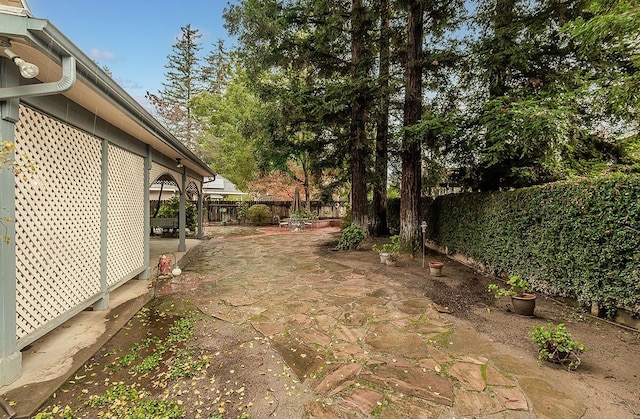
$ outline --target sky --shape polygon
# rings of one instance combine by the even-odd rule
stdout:
[[[231,4],[237,4],[237,0],[191,0],[187,1],[145,0],[112,0],[108,1],[76,0],[27,0],[34,17],[48,20],[80,49],[101,66],[106,66],[111,72],[115,81],[143,106],[149,107],[144,97],[146,92],[158,93],[165,79],[167,57],[181,32],[181,28],[189,24],[200,32],[201,55],[205,55],[213,49],[219,38],[229,45],[233,42],[224,28],[223,10]]]

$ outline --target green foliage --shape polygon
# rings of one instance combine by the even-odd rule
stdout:
[[[248,220],[249,216],[249,210],[250,206],[248,202],[244,201],[239,204],[238,209],[238,219],[244,221],[244,220]]]
[[[311,213],[310,211],[305,208],[303,208],[296,212],[292,212],[289,217],[295,218],[316,219],[318,218],[316,214]]]
[[[173,196],[162,204],[158,211],[157,216],[163,218],[175,218],[179,217],[180,200],[179,196]],[[186,227],[193,231],[196,226],[196,222],[197,206],[193,203],[189,201],[185,201],[185,207]]]
[[[215,171],[222,173],[242,190],[246,188],[248,182],[255,179],[259,171],[257,156],[258,151],[262,146],[266,134],[260,119],[263,105],[258,98],[248,89],[245,74],[234,66],[230,66],[235,72],[225,89],[217,93],[203,92],[192,100],[194,114],[206,124],[206,135],[199,138],[199,145],[204,154],[204,158]]]
[[[172,325],[169,330],[169,336],[166,343],[170,344],[178,342],[185,342],[189,340],[193,337],[193,325],[191,321],[187,318],[181,318]]]
[[[263,204],[256,204],[251,206],[248,210],[248,217],[251,222],[259,226],[266,225],[271,222],[272,218],[272,214],[271,210],[267,205]]]
[[[579,366],[581,361],[579,357],[586,349],[583,344],[572,339],[570,333],[566,331],[565,324],[561,323],[555,326],[551,322],[545,326],[532,327],[530,333],[533,342],[539,349],[538,362],[545,360],[565,366],[570,370],[575,369]]]
[[[364,231],[355,224],[352,224],[346,228],[342,231],[342,235],[337,246],[338,250],[356,250],[365,238]]]
[[[495,298],[507,296],[513,296],[515,297],[522,296],[526,293],[530,293],[532,291],[532,287],[530,283],[516,275],[512,275],[506,282],[507,287],[502,287],[495,284],[490,284],[488,287],[488,291],[494,293]]]
[[[94,408],[99,408],[109,406],[118,406],[118,410],[112,410],[116,418],[120,418],[141,419],[153,417],[160,417],[168,419],[178,418],[182,417],[183,409],[177,403],[172,401],[151,399],[147,393],[143,392],[138,392],[132,387],[127,386],[123,384],[117,384],[108,389],[104,395],[96,396],[92,396],[86,404]]]
[[[400,243],[398,235],[394,235],[389,238],[391,242],[386,242],[379,248],[376,243],[372,246],[372,250],[381,253],[389,253],[392,257],[397,255],[400,249]]]
[[[474,258],[496,274],[505,271],[527,278],[535,290],[549,294],[575,298],[587,308],[595,302],[611,316],[619,306],[640,315],[640,295],[637,291],[640,286],[640,222],[640,176],[616,174],[604,177],[566,181],[506,192],[449,195],[438,197],[434,202],[428,222],[431,238],[451,252],[458,252]]]

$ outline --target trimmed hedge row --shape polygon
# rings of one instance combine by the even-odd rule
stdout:
[[[560,182],[506,192],[448,195],[437,198],[429,210],[429,234],[432,240],[454,252],[473,257],[497,274],[504,271],[511,275],[519,275],[529,280],[536,290],[549,294],[575,298],[586,307],[596,302],[611,317],[617,307],[626,308],[636,315],[640,314],[640,176],[616,174],[601,178]]]

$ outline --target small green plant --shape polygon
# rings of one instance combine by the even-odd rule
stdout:
[[[180,197],[178,196],[173,196],[162,204],[158,210],[157,217],[164,218],[175,218],[179,217]],[[186,227],[193,231],[196,226],[196,222],[197,206],[193,203],[189,201],[185,201],[185,217]]]
[[[132,387],[121,384],[118,384],[107,390],[104,395],[92,395],[86,403],[87,405],[96,409],[109,406],[118,406],[119,414],[117,417],[136,418],[158,418],[177,419],[183,416],[184,410],[178,403],[166,400],[158,400],[150,398],[149,394],[145,392],[138,392]]]
[[[530,283],[516,275],[512,275],[506,282],[506,286],[502,287],[496,284],[490,284],[488,287],[488,291],[494,293],[495,298],[507,296],[514,297],[523,296],[524,294],[531,293],[532,287]]]
[[[355,224],[352,223],[342,231],[342,235],[338,244],[337,247],[338,250],[352,250],[357,249],[364,239],[365,238],[364,231]]]
[[[565,324],[561,323],[556,326],[551,322],[545,326],[532,327],[530,333],[533,342],[538,348],[538,363],[544,360],[562,365],[570,370],[574,370],[580,365],[581,361],[579,355],[586,351],[586,347],[581,343],[572,339],[570,334],[566,330]]]
[[[393,257],[397,255],[400,249],[400,243],[398,235],[394,235],[389,238],[391,242],[386,242],[379,248],[376,243],[372,246],[372,250],[378,253],[388,253]]]
[[[302,209],[296,212],[292,212],[290,215],[291,218],[302,218],[314,220],[318,218],[317,215],[314,214],[309,211],[305,208],[302,208]]]
[[[267,225],[272,219],[272,214],[271,210],[267,205],[263,204],[255,204],[249,208],[247,213],[249,221],[259,226]]]

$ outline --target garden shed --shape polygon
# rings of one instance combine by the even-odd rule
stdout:
[[[0,170],[0,213],[2,242],[0,246],[0,386],[13,382],[20,376],[22,367],[21,349],[86,309],[103,310],[108,307],[111,292],[133,278],[150,278],[149,246],[149,189],[157,181],[172,181],[178,186],[181,199],[179,225],[185,226],[185,192],[196,193],[202,209],[202,179],[216,175],[106,73],[47,20],[34,18],[25,1],[0,0],[0,132],[5,160]],[[180,227],[178,251],[184,250],[185,230]],[[200,216],[198,233],[202,235],[202,220]]]

